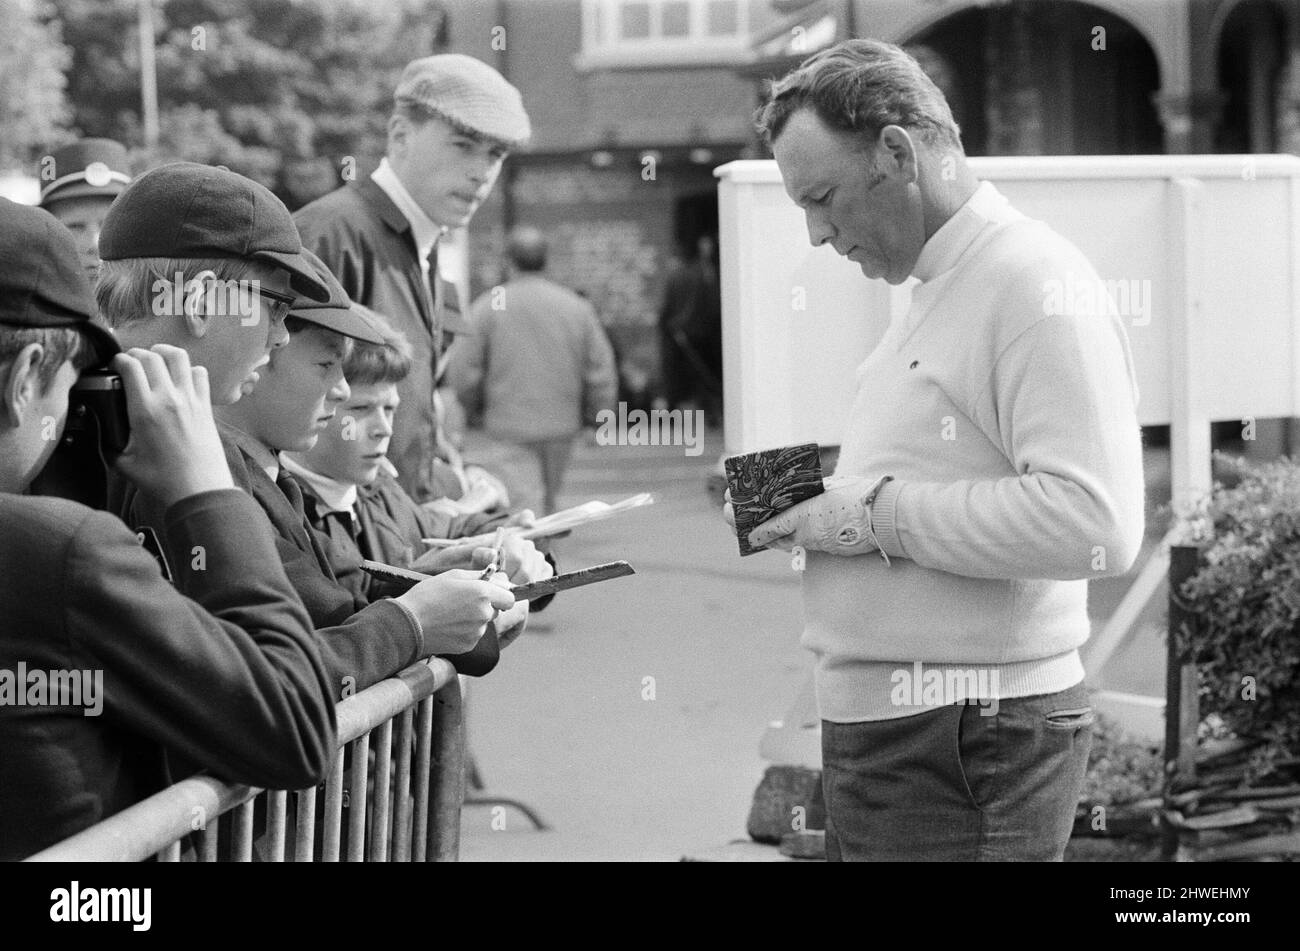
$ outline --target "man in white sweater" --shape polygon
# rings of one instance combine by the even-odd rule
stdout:
[[[830,244],[869,276],[897,284],[916,277],[910,311],[894,323],[857,372],[858,390],[828,491],[755,529],[752,543],[806,550],[804,644],[816,654],[829,858],[901,860],[1060,860],[1069,836],[1090,746],[1092,718],[1078,649],[1088,637],[1087,579],[1125,572],[1135,560],[1143,534],[1143,480],[1134,373],[1125,331],[1090,264],[1068,240],[1014,210],[990,183],[980,183],[969,169],[948,103],[911,57],[890,44],[854,39],[818,54],[773,86],[756,120],[778,163],[787,192],[804,211],[812,244]],[[1061,294],[1062,288],[1086,287],[1097,294]]]

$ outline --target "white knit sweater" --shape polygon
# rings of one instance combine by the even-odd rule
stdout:
[[[850,722],[911,715],[935,703],[920,705],[914,662],[937,669],[984,670],[964,693],[1004,699],[1050,693],[1072,686],[1084,677],[1077,649],[1088,637],[1087,579],[1125,572],[1135,560],[1143,533],[1143,481],[1136,383],[1122,318],[1082,299],[1053,292],[1100,285],[1095,271],[1075,247],[1044,224],[1017,213],[991,184],[983,183],[965,205],[926,243],[912,276],[919,279],[908,314],[894,322],[858,371],[858,392],[843,437],[836,477],[891,477],[871,510],[873,525],[889,564],[877,553],[848,557],[809,551],[803,578],[806,624],[802,643],[817,655],[817,691],[822,718]],[[947,692],[938,703],[964,699]]]

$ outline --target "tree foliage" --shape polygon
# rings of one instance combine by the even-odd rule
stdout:
[[[228,166],[269,186],[294,207],[337,185],[344,167],[367,166],[382,153],[385,125],[397,76],[408,60],[437,51],[442,12],[436,0],[367,3],[363,0],[170,0],[155,7],[156,59],[161,136],[157,150],[145,153],[141,111],[137,0],[53,0],[52,5],[72,55],[68,87],[72,127],[78,134],[112,136],[135,148],[138,168],[177,158]]]
[[[70,60],[69,51],[62,42],[58,25],[48,21],[48,12],[43,6],[22,0],[0,0],[0,111],[0,170],[26,165],[60,141],[68,117],[64,94],[64,72]]]

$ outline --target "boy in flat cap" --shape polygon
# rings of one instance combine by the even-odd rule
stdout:
[[[112,335],[90,317],[95,309],[73,238],[50,214],[0,199],[0,407],[0,661],[0,743],[5,781],[0,782],[0,860],[18,859],[70,836],[173,782],[185,765],[205,767],[229,781],[276,788],[301,788],[319,783],[331,766],[336,745],[332,688],[305,612],[281,566],[271,533],[254,502],[233,486],[210,410],[207,371],[192,366],[184,350],[166,346],[120,353]],[[60,440],[72,386],[81,370],[110,360],[124,385],[132,435],[117,466],[163,507],[162,531],[171,550],[186,552],[173,589],[129,529],[119,519],[66,500],[24,494]],[[202,571],[188,557],[197,547],[203,550]]]
[[[413,345],[413,370],[399,387],[401,407],[395,420],[390,455],[402,486],[420,503],[446,497],[455,500],[474,495],[476,472],[467,472],[455,450],[440,432],[436,391],[445,369],[447,348],[453,335],[467,330],[453,286],[438,276],[438,241],[448,230],[465,227],[492,189],[507,154],[528,140],[532,131],[518,90],[493,68],[472,57],[446,53],[416,60],[407,65],[396,88],[394,111],[389,119],[387,155],[372,176],[303,207],[295,216],[305,244],[322,257],[353,300],[388,316]],[[495,482],[488,477],[478,487]]]
[[[213,403],[224,408],[253,391],[275,352],[290,339],[283,321],[294,301],[293,288],[328,308],[330,322],[346,335],[379,339],[363,321],[339,305],[341,288],[319,261],[304,251],[287,208],[264,187],[228,170],[177,162],[154,169],[134,181],[112,208],[100,242],[104,261],[97,291],[101,312],[126,342],[169,342],[186,349],[195,363],[206,366],[213,380]],[[462,653],[474,647],[498,608],[509,609],[514,603],[508,591],[482,581],[463,585],[458,574],[432,579],[395,598],[367,604],[352,597],[317,556],[310,528],[303,524],[291,480],[280,479],[272,448],[245,455],[226,433],[226,457],[237,484],[252,493],[275,531],[281,561],[313,621],[337,699],[388,677],[424,656]],[[161,513],[154,499],[127,486],[115,499],[128,524],[158,529]]]
[[[39,205],[52,214],[72,233],[92,285],[96,278],[99,264],[98,238],[110,206],[130,181],[127,150],[120,142],[106,138],[86,138],[62,147],[51,154],[41,168],[43,182]]]

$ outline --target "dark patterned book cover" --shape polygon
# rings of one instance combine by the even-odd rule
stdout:
[[[761,550],[750,545],[746,537],[755,527],[798,503],[822,493],[824,489],[818,444],[812,443],[755,452],[726,458],[725,466],[741,555],[746,556]]]

